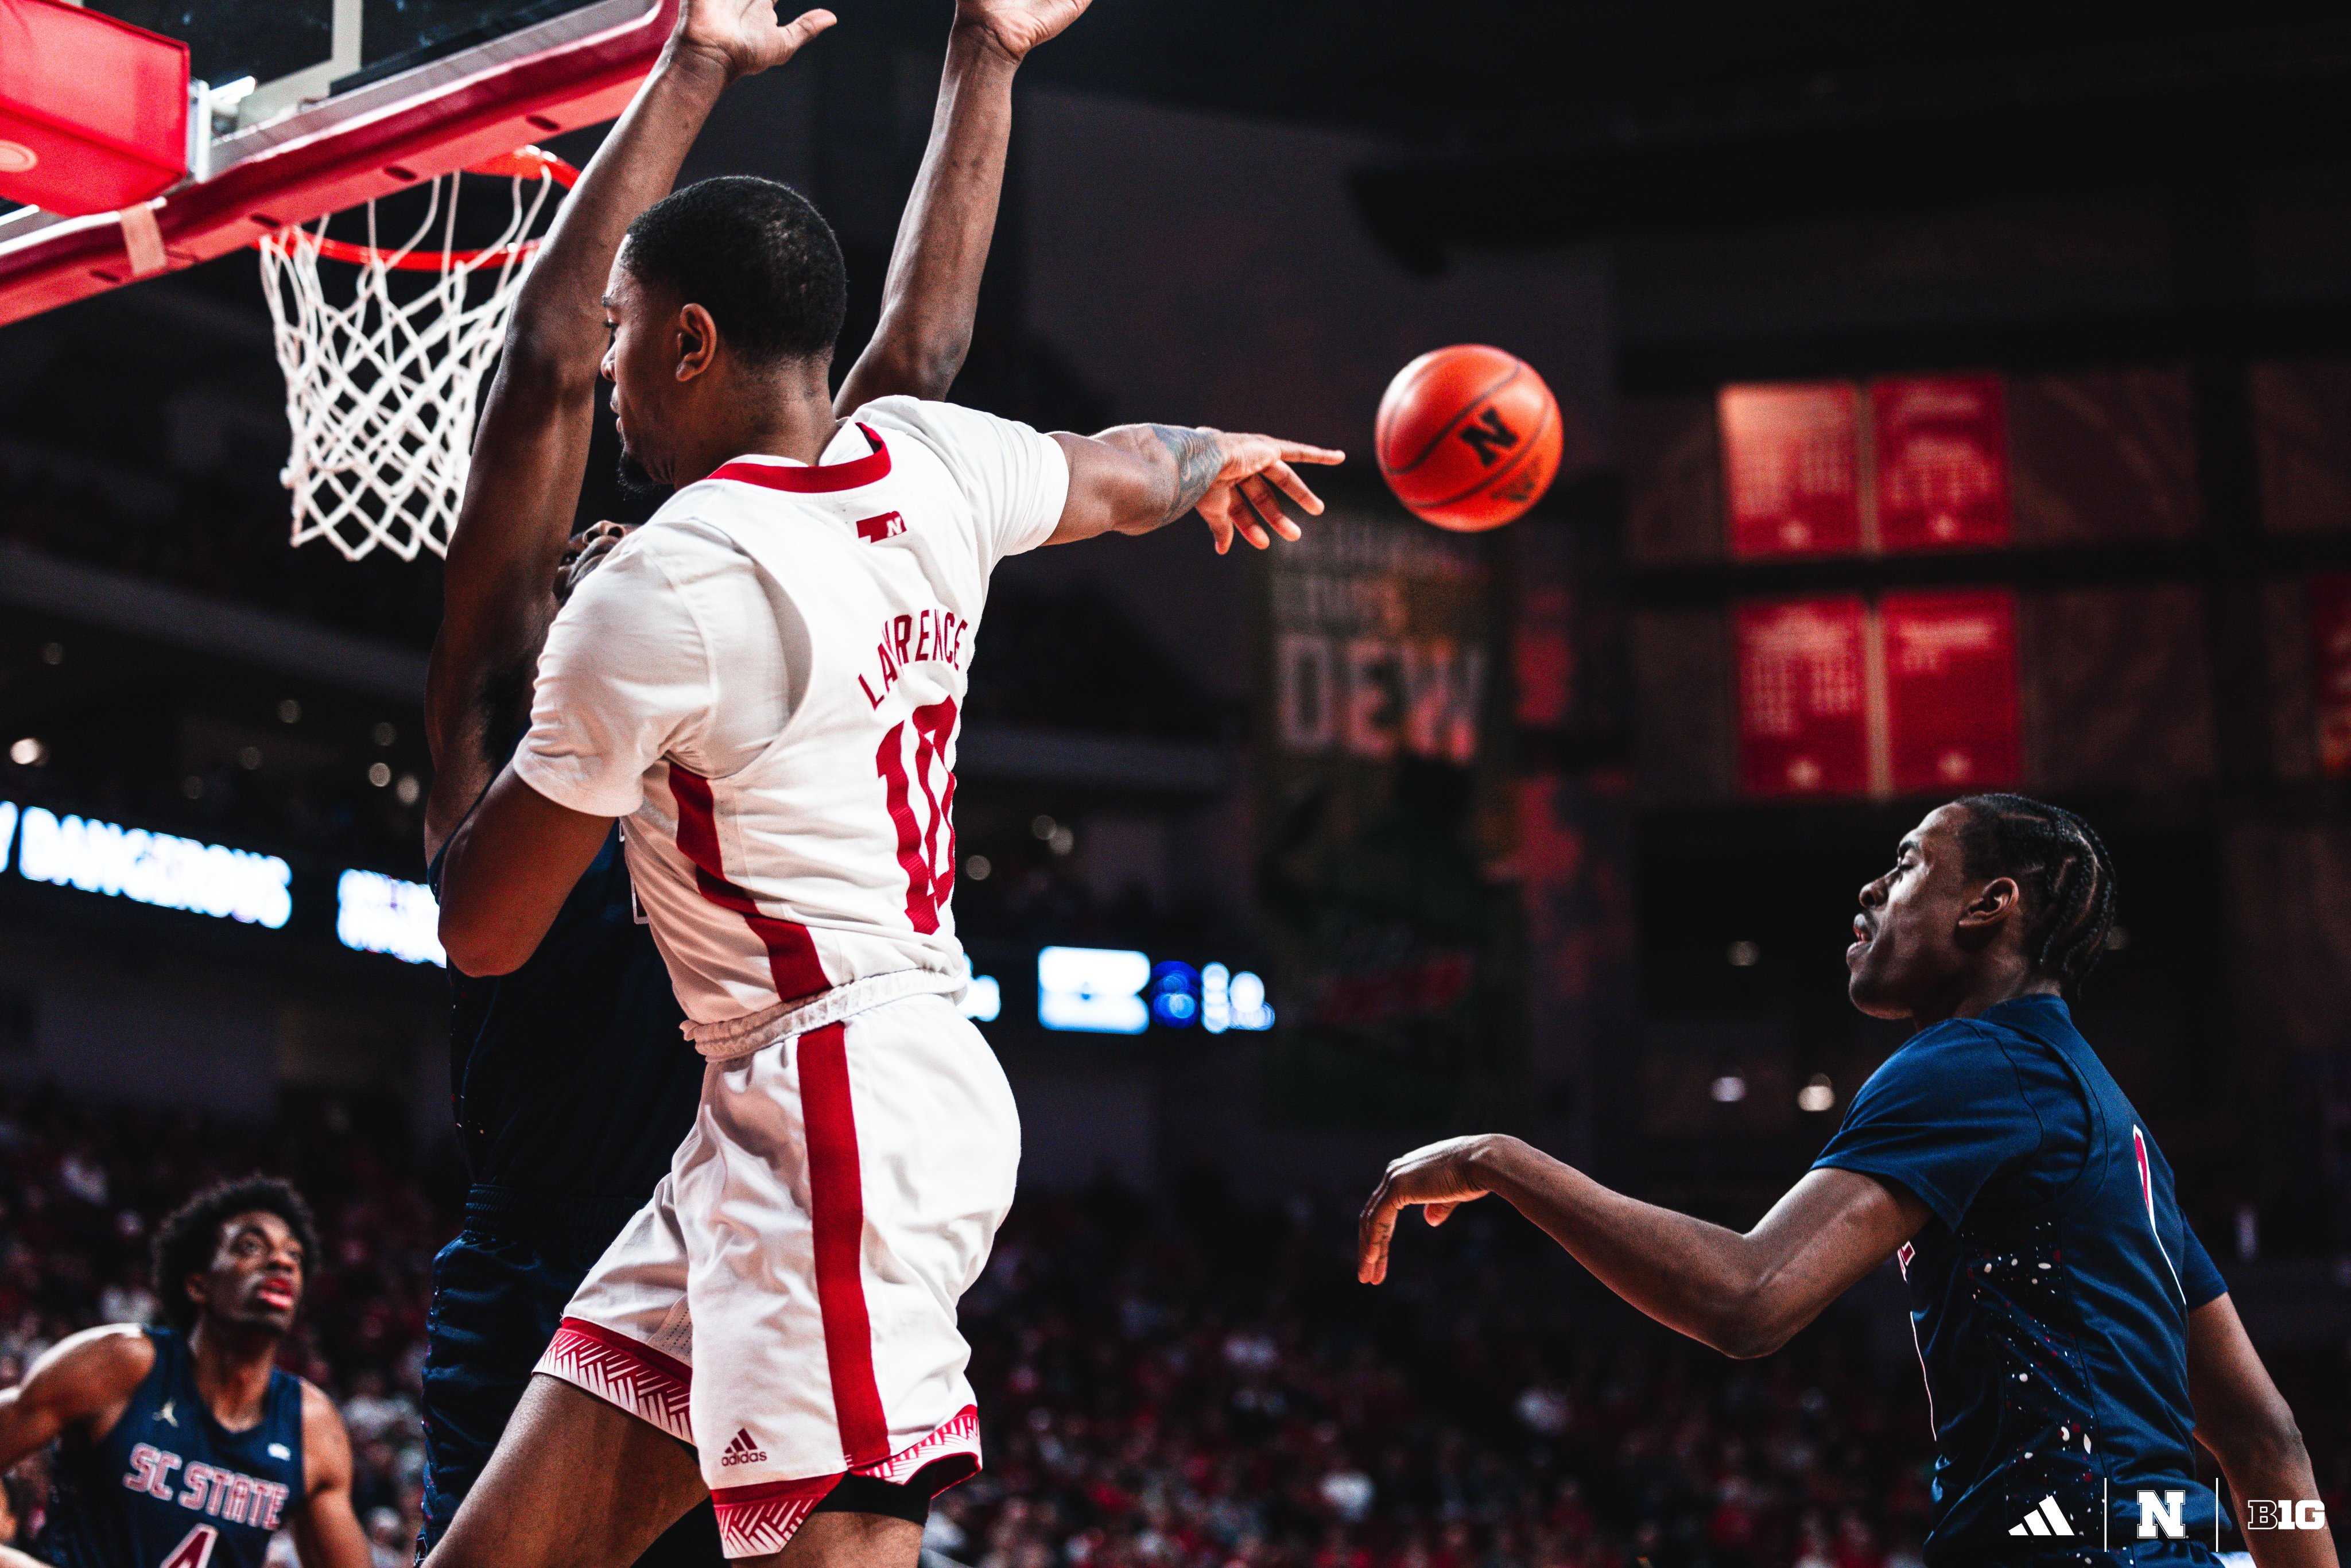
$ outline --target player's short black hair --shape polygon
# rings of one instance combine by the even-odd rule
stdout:
[[[2104,952],[2114,917],[2116,878],[2111,860],[2101,840],[2084,819],[2062,808],[2016,794],[1991,793],[1966,797],[1955,802],[1966,815],[1958,838],[1969,877],[2013,877],[2024,893],[2027,956],[2037,971],[2070,988],[2085,977]]]
[[[301,1194],[285,1180],[257,1174],[203,1188],[167,1217],[157,1228],[152,1248],[152,1285],[171,1326],[185,1331],[193,1326],[197,1308],[183,1288],[187,1277],[207,1270],[217,1248],[221,1225],[237,1215],[258,1211],[275,1214],[286,1223],[304,1250],[306,1285],[309,1270],[316,1267],[319,1250],[314,1215]]]
[[[702,181],[676,192],[647,209],[629,226],[622,252],[622,263],[635,277],[674,291],[681,304],[699,304],[709,312],[728,348],[752,366],[830,356],[841,332],[847,307],[847,270],[833,231],[807,198],[785,184],[754,176],[725,176]]]

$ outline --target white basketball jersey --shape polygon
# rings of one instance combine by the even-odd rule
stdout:
[[[524,780],[561,805],[625,818],[630,872],[697,1042],[723,1056],[756,1045],[765,1026],[843,988],[954,990],[967,971],[953,923],[955,756],[988,575],[1001,556],[1041,543],[1060,517],[1068,475],[1059,447],[1027,426],[951,406],[890,398],[859,412],[813,467],[769,457],[739,458],[676,494],[584,584],[559,617],[542,660],[531,729],[514,761]]]

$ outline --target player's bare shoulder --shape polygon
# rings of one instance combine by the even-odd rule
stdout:
[[[19,1397],[43,1406],[58,1423],[100,1431],[110,1428],[156,1364],[156,1349],[145,1328],[136,1323],[117,1323],[80,1331],[58,1342],[34,1363],[21,1386]]]
[[[78,1332],[58,1342],[35,1364],[34,1375],[53,1369],[93,1387],[108,1387],[119,1383],[126,1394],[152,1371],[157,1355],[153,1342],[143,1325],[129,1322],[102,1325]]]

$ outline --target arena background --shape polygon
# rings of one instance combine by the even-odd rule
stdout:
[[[1351,1210],[1389,1155],[1447,1131],[1513,1130],[1639,1194],[1744,1225],[1800,1171],[1894,1037],[1845,1008],[1838,963],[1855,892],[1936,794],[2010,784],[2087,812],[2116,854],[2122,925],[2080,1015],[2178,1167],[2182,1198],[2297,1408],[2339,1518],[2351,1459],[2351,162],[2334,118],[2351,78],[2351,26],[2242,5],[2179,21],[1984,8],[1642,6],[1104,5],[1026,76],[1003,218],[960,400],[1052,427],[1151,417],[1278,430],[1353,452],[1309,545],[1270,559],[1217,559],[1195,529],[1017,559],[998,577],[963,745],[958,910],[1027,1127],[1022,1206],[969,1312],[992,1426],[990,1477],[954,1495],[933,1543],[977,1568],[1269,1564],[1373,1568],[1909,1561],[1924,1515],[1925,1409],[1890,1271],[1773,1361],[1733,1366],[1632,1319],[1502,1214],[1405,1241],[1398,1287],[1374,1298],[1347,1271]],[[305,1368],[344,1401],[388,1563],[413,1533],[413,1385],[430,1252],[455,1228],[443,977],[381,879],[420,880],[421,675],[439,603],[436,568],[286,548],[282,393],[250,257],[235,256],[15,325],[0,338],[0,1384],[65,1331],[142,1312],[144,1227],[208,1174],[286,1169],[320,1203],[332,1261],[306,1315]],[[833,218],[852,260],[862,339],[930,112],[936,18],[905,4],[850,16],[807,59],[731,96],[688,169],[791,179]],[[1562,476],[1534,515],[1491,537],[1443,537],[1389,502],[1367,463],[1373,405],[1405,358],[1460,340],[1503,344],[1548,378],[1570,431]],[[98,824],[162,831],[284,862],[283,898],[222,919],[117,892]],[[590,511],[622,515],[599,453]]]

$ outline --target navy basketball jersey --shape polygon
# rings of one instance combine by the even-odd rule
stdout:
[[[260,1421],[245,1431],[230,1431],[217,1423],[197,1390],[189,1348],[176,1331],[150,1329],[156,1362],[111,1429],[94,1440],[69,1434],[57,1447],[51,1502],[36,1554],[58,1568],[261,1568],[271,1534],[288,1524],[304,1500],[301,1380],[282,1370],[273,1370]]]
[[[2211,1563],[2218,1507],[2211,1473],[2197,1464],[2186,1367],[2188,1314],[2225,1292],[2225,1286],[2178,1208],[2170,1170],[2143,1121],[2053,996],[2022,998],[1920,1031],[1865,1082],[1817,1165],[1871,1174],[1912,1192],[1932,1213],[1924,1228],[1898,1252],[1935,1428],[1934,1519],[1925,1554],[1931,1564]]]
[[[683,1017],[663,960],[637,912],[617,830],[575,884],[538,947],[522,966],[504,977],[471,977],[453,971],[452,1087],[461,1146],[473,1183],[561,1195],[564,1207],[615,1207],[623,1215],[647,1200],[691,1125],[700,1094],[704,1061],[682,1035]]]

